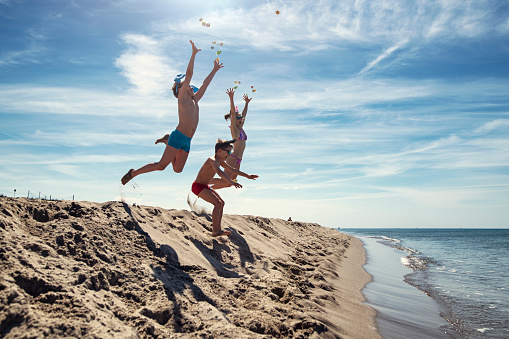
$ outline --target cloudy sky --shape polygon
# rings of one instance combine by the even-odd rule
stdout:
[[[212,155],[216,138],[229,138],[229,130],[223,116],[230,109],[226,89],[241,81],[235,97],[238,108],[243,109],[242,93],[253,97],[245,125],[248,141],[241,170],[261,176],[256,182],[242,178],[243,189],[222,189],[226,214],[247,214],[315,222],[332,227],[509,227],[509,3],[504,0],[425,0],[407,1],[385,0],[294,0],[290,1],[214,0],[177,1],[169,0],[44,0],[0,0],[0,194],[24,196],[97,201],[119,200],[174,209],[189,209],[186,201],[192,183],[205,158]],[[142,175],[122,187],[119,179],[129,170],[160,159],[165,146],[153,142],[177,126],[177,103],[170,90],[175,74],[184,73],[191,54],[190,39],[203,50],[197,54],[192,83],[199,86],[211,70],[218,48],[224,68],[217,73],[200,104],[200,121],[184,172],[176,175],[171,169]]]

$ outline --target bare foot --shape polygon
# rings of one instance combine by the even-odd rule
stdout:
[[[132,171],[134,171],[134,169],[130,169],[127,174],[125,174],[121,180],[122,184],[124,185],[129,182],[132,178]]]
[[[220,230],[220,231],[216,233],[212,233],[212,237],[223,236],[227,236],[231,234],[231,232],[229,231]]]
[[[167,144],[169,139],[169,134],[167,134],[161,138],[157,139],[155,143],[155,144],[162,143]]]

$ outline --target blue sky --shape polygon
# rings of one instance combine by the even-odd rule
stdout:
[[[430,0],[412,1],[249,1],[203,1],[139,0],[93,1],[49,0],[42,1],[0,0],[0,194],[37,195],[101,202],[123,198],[130,202],[173,209],[188,209],[186,199],[192,182],[206,157],[212,155],[216,138],[229,138],[229,130],[223,117],[228,111],[227,89],[242,81],[236,93],[236,103],[242,110],[244,92],[253,97],[245,127],[248,142],[241,169],[261,177],[256,181],[241,179],[243,190],[221,189],[226,214],[247,214],[315,222],[331,227],[509,227],[509,5],[507,1]],[[191,53],[190,38],[202,51],[197,55],[192,83],[199,86],[210,71],[218,46],[211,50],[212,41],[222,42],[220,58],[225,67],[218,72],[200,103],[200,121],[185,170],[178,175],[169,169],[142,175],[123,187],[119,179],[129,170],[160,159],[164,146],[154,144],[154,140],[173,130],[177,123],[177,103],[170,90],[175,74],[184,73]],[[203,28],[199,18],[211,24]]]

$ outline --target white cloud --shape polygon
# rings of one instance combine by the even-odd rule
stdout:
[[[387,49],[380,55],[372,61],[368,63],[369,64],[358,73],[361,74],[371,69],[380,62],[388,57],[394,52],[399,49],[406,44],[406,40],[405,42],[400,43]]]
[[[19,64],[28,63],[32,63],[37,64],[41,63],[40,58],[41,53],[45,50],[42,48],[28,48],[28,49],[16,51],[10,51],[0,54],[0,66],[9,66]]]
[[[56,165],[50,165],[46,167],[50,170],[61,174],[73,177],[79,177],[82,175],[83,171],[82,167],[77,166],[73,165],[60,164]]]
[[[49,87],[25,85],[0,86],[0,109],[13,113],[33,113],[77,115],[126,116],[160,116],[176,107],[176,102],[163,97],[153,97],[148,100],[146,96],[111,92],[106,92],[102,90],[93,90],[69,87]]]
[[[116,131],[106,132],[75,130],[58,131],[54,132],[45,132],[37,129],[35,132],[31,133],[28,141],[32,143],[36,140],[38,145],[56,146],[54,145],[69,147],[86,147],[106,145],[113,145],[120,144],[124,145],[129,144],[138,144],[142,141],[153,139],[153,133],[152,135],[144,133],[117,133]]]
[[[484,124],[480,127],[474,130],[475,135],[476,134],[485,134],[497,129],[501,129],[505,127],[509,127],[509,119],[498,119],[491,121]]]
[[[509,33],[509,18],[506,19],[506,20],[502,22],[496,27],[497,31],[501,34],[506,35]]]
[[[396,186],[388,187],[379,187],[379,189],[387,192],[391,192],[396,195],[423,206],[437,208],[442,210],[464,206],[469,204],[469,202],[474,200],[479,201],[481,195],[487,195],[493,192],[509,192],[509,185],[505,184],[501,185],[485,185],[469,186],[447,187],[435,187],[431,189],[420,189],[408,187],[400,187]]]
[[[0,165],[12,166],[27,165],[42,165],[57,166],[73,164],[95,164],[93,163],[106,164],[128,162],[132,161],[132,159],[142,159],[148,156],[146,155],[131,155],[109,154],[104,154],[76,155],[65,156],[57,154],[46,153],[42,155],[26,153],[22,155],[12,155],[8,157],[4,157],[0,158]]]
[[[333,43],[350,42],[367,44],[390,45],[406,40],[453,39],[458,36],[465,37],[479,36],[486,33],[497,19],[496,9],[486,1],[479,3],[468,1],[443,1],[437,2],[423,1],[412,3],[381,0],[375,1],[353,1],[319,0],[310,2],[296,1],[281,3],[278,7],[281,15],[274,15],[275,3],[264,3],[249,9],[244,8],[228,9],[199,14],[212,24],[209,28],[202,27],[198,21],[199,17],[190,18],[185,21],[161,24],[159,31],[186,31],[205,34],[214,40],[218,37],[222,37],[228,45],[237,47],[250,46],[256,49],[263,50],[298,51],[303,45],[327,46]]]
[[[137,34],[124,34],[121,39],[130,47],[120,57],[116,59],[115,65],[122,70],[122,73],[134,87],[137,93],[145,96],[150,95],[161,96],[169,91],[173,82],[172,80],[177,73],[176,69],[171,67],[172,61],[164,54],[164,50],[160,41],[145,35]]]

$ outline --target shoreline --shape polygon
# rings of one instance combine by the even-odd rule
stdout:
[[[446,320],[441,317],[441,308],[437,301],[416,287],[406,281],[407,277],[415,272],[411,269],[401,264],[401,260],[405,254],[402,250],[386,246],[369,237],[362,237],[362,242],[367,253],[366,271],[372,274],[374,281],[368,283],[363,291],[367,299],[366,303],[378,311],[376,320],[380,333],[386,337],[402,339],[414,336],[417,332],[423,338],[451,338],[451,334]]]
[[[454,338],[508,337],[509,331],[507,316],[509,305],[506,295],[509,280],[507,254],[505,250],[509,241],[509,229],[456,229],[452,228],[436,229],[401,228],[383,229],[373,228],[369,229],[348,229],[347,233],[359,237],[369,243],[367,249],[375,261],[380,258],[385,259],[367,268],[379,285],[375,289],[375,283],[367,285],[366,294],[371,293],[379,300],[374,299],[392,318],[386,318],[387,328],[396,327],[388,333],[400,333],[406,331],[400,327],[412,328],[419,333],[435,333],[427,337],[437,338],[445,335]],[[405,290],[409,290],[408,294],[414,294],[419,291],[417,297],[404,297]],[[384,298],[390,302],[384,305],[380,305]],[[379,326],[380,331],[385,337],[384,327]]]
[[[339,268],[341,278],[339,285],[343,286],[342,292],[350,296],[343,302],[348,302],[348,298],[353,305],[345,316],[352,329],[348,334],[353,337],[362,338],[383,338],[380,333],[376,321],[378,314],[377,310],[368,304],[365,296],[363,292],[367,284],[373,281],[373,276],[363,267],[367,262],[367,253],[361,240],[351,235],[351,245],[346,252]],[[359,326],[362,322],[365,326]]]
[[[364,303],[362,288],[372,278],[362,266],[366,259],[364,249],[359,239],[317,224],[247,215],[224,215],[223,228],[233,231],[230,237],[212,238],[210,217],[183,210],[169,210],[148,206],[130,206],[121,202],[51,201],[1,197],[0,202],[0,272],[0,330],[7,338],[29,333],[35,338],[42,338],[49,334],[69,337],[94,336],[104,338],[175,338],[207,336],[238,339],[284,337],[334,338],[381,338],[375,326],[375,310]],[[61,314],[67,314],[64,323]]]

